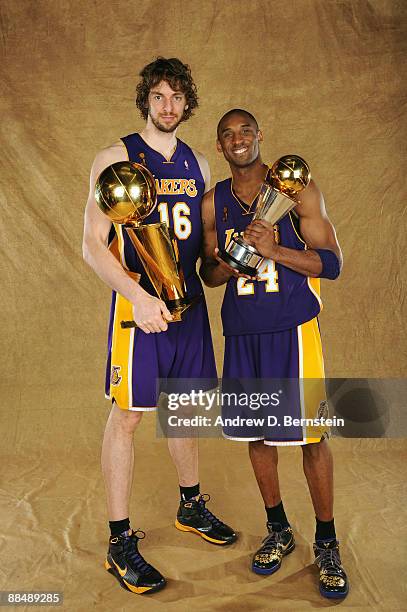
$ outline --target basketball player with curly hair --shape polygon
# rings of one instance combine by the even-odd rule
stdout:
[[[143,68],[137,90],[136,104],[146,123],[141,132],[129,134],[97,154],[91,172],[89,197],[86,208],[83,247],[84,259],[113,291],[108,340],[108,354],[106,374],[106,395],[113,403],[105,430],[102,448],[102,469],[105,483],[110,529],[111,533],[105,567],[125,589],[135,593],[150,593],[161,589],[167,584],[162,574],[145,560],[138,549],[138,542],[145,533],[130,529],[129,504],[133,473],[133,435],[140,423],[143,413],[154,411],[158,403],[157,379],[215,379],[216,371],[211,336],[204,298],[187,312],[183,321],[168,325],[172,317],[164,302],[149,293],[149,281],[129,238],[119,225],[113,224],[99,210],[94,197],[94,189],[97,178],[106,167],[116,162],[129,160],[146,166],[155,177],[159,203],[147,219],[149,223],[164,222],[173,228],[177,241],[189,297],[202,296],[202,287],[196,272],[196,264],[201,248],[201,200],[211,184],[207,159],[175,136],[180,123],[189,119],[198,105],[197,91],[189,67],[176,58],[167,59],[160,57]],[[181,531],[195,533],[212,544],[227,545],[237,540],[235,532],[205,507],[209,497],[200,494],[198,470],[198,439],[168,438],[169,450],[178,474],[180,489],[180,502],[175,525]],[[137,325],[136,329],[122,329],[119,322],[133,318]]]

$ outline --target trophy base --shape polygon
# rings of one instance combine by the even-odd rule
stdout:
[[[235,259],[229,254],[225,251],[219,252],[219,257],[226,263],[231,267],[235,269],[241,273],[252,277],[256,277],[258,272],[256,268],[243,264]]]
[[[181,300],[166,301],[166,305],[173,317],[172,321],[169,321],[169,323],[182,321],[182,315],[189,309],[201,301],[202,297],[203,296],[199,295],[193,298],[189,298]]]
[[[192,298],[187,298],[175,300],[167,301],[165,303],[173,318],[171,321],[166,321],[169,323],[179,322],[183,320],[183,316],[186,311],[200,302],[202,298],[202,295],[199,295]],[[124,329],[135,328],[139,328],[135,321],[121,321],[120,326]]]

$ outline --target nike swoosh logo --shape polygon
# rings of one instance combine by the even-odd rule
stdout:
[[[210,532],[211,528],[211,526],[207,527],[200,527],[196,529],[200,532],[201,532],[205,533]]]
[[[285,551],[292,543],[291,539],[286,545],[284,545],[280,543],[280,544],[282,548],[283,552],[285,552]]]
[[[121,577],[124,577],[126,575],[127,571],[127,567],[126,565],[124,570],[120,568],[118,564],[112,559],[114,564],[118,571]]]

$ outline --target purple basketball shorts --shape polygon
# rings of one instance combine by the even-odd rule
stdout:
[[[166,390],[158,384],[161,379],[175,380],[176,379],[210,379],[214,381],[212,386],[216,386],[216,368],[211,335],[206,306],[204,299],[186,312],[182,321],[169,323],[167,332],[145,334],[141,329],[121,329],[120,321],[133,319],[132,304],[118,294],[113,294],[111,317],[109,332],[105,395],[123,410],[148,411],[155,410],[160,392]]]
[[[222,409],[223,435],[229,439],[241,441],[253,441],[262,440],[269,445],[299,445],[318,442],[329,434],[329,428],[324,422],[328,416],[325,387],[322,348],[318,322],[315,318],[295,328],[279,332],[245,335],[229,336],[225,337],[225,349],[222,394]]]

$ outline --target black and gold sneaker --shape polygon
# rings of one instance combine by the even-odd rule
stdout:
[[[282,529],[280,523],[267,523],[268,534],[264,539],[261,547],[254,555],[252,563],[252,569],[256,574],[269,575],[277,571],[281,566],[283,556],[287,555],[293,551],[295,547],[295,542],[293,532],[290,526]]]
[[[319,569],[319,589],[322,596],[332,599],[338,599],[346,597],[349,591],[349,585],[347,576],[342,566],[339,551],[339,543],[336,539],[328,542],[318,542],[314,544],[315,563]]]
[[[211,497],[207,494],[202,494],[197,500],[193,499],[185,501],[181,500],[175,523],[176,528],[182,531],[195,533],[199,535],[204,539],[214,544],[221,545],[227,545],[236,541],[237,536],[233,529],[220,520],[206,508],[206,503]]]
[[[108,572],[115,576],[123,588],[134,593],[142,594],[155,592],[163,588],[166,584],[166,580],[155,568],[148,564],[138,550],[138,542],[145,537],[145,533],[138,529],[136,532],[132,531],[129,535],[123,534],[111,537],[109,541],[109,547],[105,563],[105,567]]]

